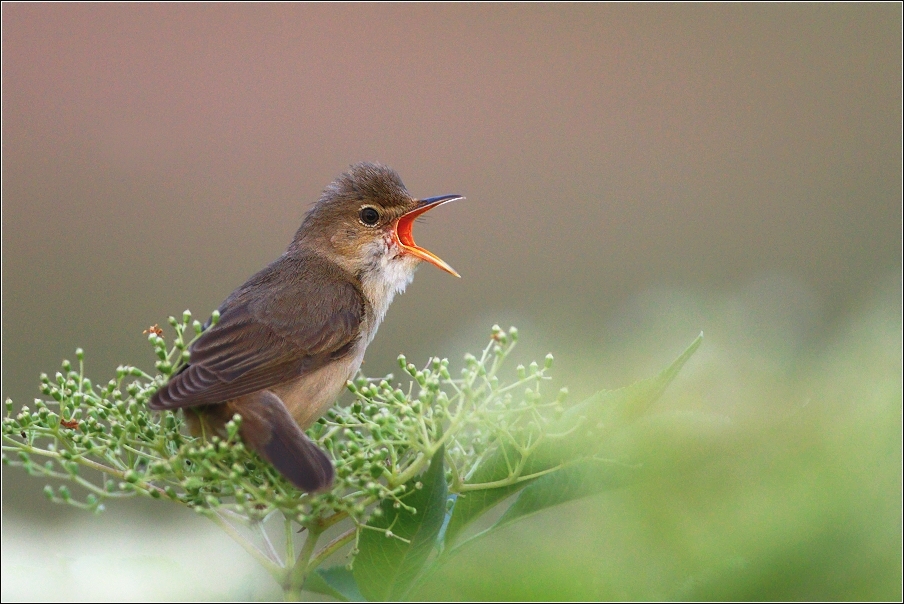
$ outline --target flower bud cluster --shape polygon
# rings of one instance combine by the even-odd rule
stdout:
[[[169,318],[175,336],[169,344],[163,330],[153,325],[147,338],[155,356],[156,376],[132,366],[119,366],[113,379],[97,385],[84,376],[84,351],[76,350],[77,366],[65,360],[61,371],[52,376],[42,373],[40,389],[45,398],[35,400],[33,405],[18,408],[7,399],[3,421],[3,463],[22,467],[31,474],[66,482],[62,487],[44,489],[49,499],[98,512],[106,499],[140,495],[175,500],[205,514],[226,510],[250,520],[265,518],[275,511],[308,527],[331,518],[350,517],[360,525],[374,509],[374,504],[389,498],[397,507],[406,507],[404,496],[440,446],[446,445],[451,490],[461,487],[489,450],[514,443],[524,456],[543,435],[546,424],[561,408],[563,394],[553,402],[544,402],[539,388],[552,364],[551,355],[540,365],[518,366],[516,380],[506,384],[498,373],[518,339],[517,329],[492,328],[490,342],[479,356],[467,355],[459,377],[453,378],[448,358],[432,358],[421,368],[402,355],[397,359],[404,381],[397,381],[392,374],[375,380],[359,376],[347,386],[353,398],[349,404],[336,405],[308,431],[310,436],[329,452],[337,472],[332,491],[313,495],[303,494],[243,444],[238,435],[240,415],[227,424],[225,437],[194,438],[184,433],[182,413],[151,413],[146,404],[155,391],[188,360],[190,344],[205,328],[186,311],[180,319]]]

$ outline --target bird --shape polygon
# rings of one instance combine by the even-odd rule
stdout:
[[[423,260],[457,277],[461,276],[442,259],[415,243],[412,232],[414,220],[431,209],[464,197],[457,194],[417,199],[409,193],[395,169],[378,163],[362,162],[353,165],[328,185],[307,213],[285,252],[231,293],[218,308],[219,320],[208,320],[199,336],[190,346],[188,362],[148,400],[150,410],[183,410],[191,434],[226,436],[226,424],[239,414],[239,438],[299,489],[313,494],[331,488],[335,470],[327,454],[308,438],[303,432],[329,409],[361,365],[365,353],[396,294],[403,292]]]

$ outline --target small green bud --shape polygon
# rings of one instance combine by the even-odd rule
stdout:
[[[77,348],[75,352],[76,356],[80,362],[84,360],[84,350],[81,348]]]
[[[196,491],[203,487],[203,483],[200,479],[193,477],[183,480],[183,486],[186,491]]]
[[[195,320],[192,324],[193,329],[196,334],[201,334],[203,330],[203,327],[200,321]]]
[[[231,421],[227,422],[226,426],[227,432],[229,439],[234,439],[238,433],[242,420],[241,416],[238,414],[234,414]]]
[[[406,368],[407,362],[406,358],[404,354],[400,354],[397,358],[397,361],[399,365],[403,370]]]
[[[48,500],[52,500],[54,497],[54,493],[53,489],[50,485],[46,485],[43,490],[43,492],[45,496]]]
[[[70,361],[68,360],[64,360],[62,364],[62,367],[64,371],[68,373],[68,372],[72,370],[72,366]]]
[[[524,366],[524,365],[519,364],[516,369],[517,375],[519,379],[525,379],[526,375],[526,370]]]
[[[183,311],[182,320],[183,318],[183,323],[188,323],[191,319],[191,314],[190,310],[187,309]]]
[[[554,358],[552,354],[550,353],[546,355],[544,365],[546,369],[550,369],[552,367]]]
[[[59,492],[60,498],[66,501],[71,500],[71,494],[67,486],[63,485],[59,487]]]
[[[169,317],[168,318],[168,322],[171,326],[176,327],[177,324],[178,326],[178,321],[175,317],[171,316]]]
[[[214,325],[218,324],[220,319],[220,313],[217,309],[211,314],[211,323]]]

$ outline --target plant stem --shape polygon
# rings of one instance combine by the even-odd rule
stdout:
[[[307,538],[304,543],[294,566],[289,570],[282,584],[286,601],[297,601],[300,597],[300,593],[306,578],[310,571],[314,567],[311,563],[312,554],[319,538],[322,533],[322,529],[318,527],[309,526]]]
[[[280,581],[285,573],[285,569],[271,559],[246,539],[227,521],[217,513],[207,514],[207,516],[250,554],[273,576],[275,580]]]
[[[279,557],[265,529],[263,520],[253,522],[253,526],[256,532],[258,533],[267,549],[268,556],[279,564],[281,564]],[[288,563],[286,563],[286,567],[289,567]]]
[[[312,558],[309,566],[314,569],[318,567],[331,555],[340,549],[354,539],[357,530],[356,526],[338,536],[323,548]]]
[[[294,536],[292,528],[292,522],[290,518],[284,516],[284,524],[285,544],[286,556],[285,560],[286,568],[293,568],[295,564],[295,545]]]
[[[71,460],[83,466],[90,468],[99,472],[113,475],[125,481],[125,472],[99,463],[81,456],[76,456]],[[4,435],[3,439],[8,441],[17,445],[16,449],[24,451],[28,453],[56,459],[63,459],[62,455],[55,451],[50,451],[34,447],[14,440]],[[153,490],[159,492],[161,496],[166,496],[165,490],[147,482],[140,481],[134,484],[149,491]],[[6,450],[16,450],[8,447],[7,446]]]
[[[493,489],[508,486],[537,478],[560,469],[564,466],[561,464],[551,468],[527,475],[522,476],[517,473],[507,478],[501,480],[482,483],[463,484],[458,491],[463,493],[469,491]],[[516,469],[519,473],[521,468]]]

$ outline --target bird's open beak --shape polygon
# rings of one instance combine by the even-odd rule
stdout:
[[[427,250],[416,245],[412,233],[413,223],[417,217],[431,209],[448,202],[465,198],[462,196],[453,194],[419,200],[416,207],[399,218],[396,225],[396,233],[399,241],[404,251],[430,263],[447,272],[457,277],[461,277],[454,269],[441,259]]]

